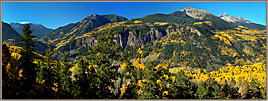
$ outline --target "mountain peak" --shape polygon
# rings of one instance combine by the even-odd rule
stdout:
[[[102,16],[97,14],[93,14],[88,16],[88,17],[92,18],[93,17],[97,17]]]
[[[228,16],[228,14],[224,12],[225,13],[223,13],[218,16]]]
[[[97,14],[93,14],[92,16],[97,16]]]
[[[189,6],[184,9],[193,9],[191,8],[193,7]]]
[[[190,6],[187,7],[179,11],[184,12],[187,14],[187,15],[193,17],[191,18],[199,19],[203,19],[207,16],[205,15],[209,15],[216,16],[214,15],[213,14],[209,12],[204,10],[200,10],[192,7]]]
[[[29,24],[31,22],[24,21],[22,22],[17,22],[20,24]]]
[[[185,8],[180,10],[180,11],[184,12],[182,11],[189,10],[199,10],[190,6],[189,6]]]
[[[183,9],[190,9],[199,10],[190,6],[187,7]]]
[[[219,17],[224,20],[228,22],[237,23],[252,23],[252,22],[244,18],[240,17],[234,17],[230,15],[227,15],[224,11],[224,13],[219,15],[218,17]]]

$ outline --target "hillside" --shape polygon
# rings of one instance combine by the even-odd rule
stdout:
[[[8,24],[4,22],[2,22],[2,26],[3,24],[2,29],[3,29],[2,36],[2,42],[6,42],[8,44],[13,46],[17,46],[21,47],[23,46],[19,44],[21,35],[20,35]],[[40,54],[45,55],[46,51],[45,51],[48,47],[46,43],[41,42],[39,39],[35,38],[34,40],[35,44],[34,49],[35,47],[36,52]],[[55,46],[49,45],[53,47]]]
[[[88,33],[90,31],[95,28],[108,23],[115,22],[119,22],[127,20],[127,19],[121,16],[113,15],[115,14],[105,15],[100,15],[94,14],[85,18],[79,22],[73,24],[69,24],[65,26],[61,27],[58,28],[54,30],[54,31],[43,37],[42,36],[42,40],[43,40],[52,44],[55,45],[60,42],[67,41],[77,36]]]
[[[116,32],[116,43],[122,47],[124,51],[123,53],[126,58],[131,59],[137,58],[136,53],[137,49],[140,48],[147,50],[145,55],[142,56],[149,58],[154,55],[158,54],[157,59],[169,60],[169,63],[182,64],[187,67],[192,67],[207,68],[209,71],[217,69],[229,63],[234,64],[238,64],[238,61],[246,61],[238,65],[243,65],[248,64],[247,61],[251,61],[251,62],[258,58],[263,59],[256,54],[249,54],[249,52],[262,52],[261,54],[264,55],[263,51],[264,43],[265,43],[264,36],[266,32],[242,26],[237,27],[231,24],[229,20],[223,19],[223,16],[233,17],[226,14],[221,15],[220,18],[205,10],[200,10],[190,7],[188,7],[181,10],[173,12],[169,14],[155,14],[146,16],[141,18],[128,20],[124,17],[113,14],[107,15],[100,15],[94,14],[85,18],[79,22],[60,27],[42,38],[37,44],[42,44],[44,41],[56,46],[54,47],[61,53],[68,51],[74,63],[76,57],[82,55],[87,55],[87,50],[91,50],[92,47],[98,43],[97,37],[108,32]],[[36,49],[41,52],[41,51],[46,48],[44,45],[36,45],[43,48]],[[244,38],[245,37],[251,37],[256,41],[251,41]],[[253,23],[248,21],[238,21],[241,23]]]
[[[20,39],[20,35],[8,24],[4,22],[2,22],[2,30],[3,28],[2,35],[2,42],[6,41],[16,43],[18,43]]]
[[[234,27],[235,26],[215,16],[207,11],[202,10],[198,10],[194,8],[190,7],[168,14],[155,14],[136,19],[133,19],[125,21],[126,19],[120,20],[117,21],[121,22],[119,21],[123,21],[124,24],[123,26],[128,26],[128,27],[124,29],[129,30],[130,27],[131,30],[137,30],[135,29],[137,28],[131,26],[139,26],[140,29],[137,29],[138,30],[146,30],[141,33],[147,33],[145,32],[149,29],[148,26],[153,26],[157,25],[157,22],[164,23],[177,24],[185,26],[189,25],[192,26],[194,25],[196,29],[200,30],[203,33],[208,35],[209,34],[213,34],[209,32],[211,31],[209,30],[222,30],[233,29]],[[42,38],[45,41],[47,41],[52,44],[57,46],[57,48],[64,46],[65,44],[76,40],[75,37],[79,37],[91,34],[97,31],[94,31],[90,32],[94,27],[83,24],[79,24],[77,23],[75,24],[70,24],[64,27],[61,27],[57,29],[49,35],[46,36]],[[105,17],[108,19],[116,18],[116,15],[109,15],[111,17],[106,17],[106,15],[101,16],[97,15],[92,15],[80,21],[79,23],[84,22],[91,21],[92,19],[97,21],[101,20],[101,18],[103,22],[109,22],[101,17]],[[88,28],[91,30],[84,31],[88,33],[86,33],[77,31],[75,26],[79,26],[83,28]],[[168,32],[163,32],[166,28],[161,27],[159,30],[164,34]],[[192,10],[198,13],[198,15],[195,15],[188,12],[192,11]],[[207,23],[196,25],[198,24],[193,24],[196,22],[205,22]],[[102,31],[102,27],[98,28],[95,25],[96,29],[93,30],[97,30],[101,29]],[[202,16],[202,19],[197,18],[194,16]],[[73,47],[73,45],[67,45],[64,47]],[[125,48],[125,43],[126,42],[122,43]],[[139,22],[134,22],[137,20],[137,21],[141,21]],[[104,23],[103,26],[107,26]],[[60,32],[61,29],[64,32]],[[69,33],[68,30],[72,30]],[[92,42],[95,40],[89,40]],[[144,24],[139,24],[141,22]],[[65,33],[64,35],[65,31],[67,31],[66,34]],[[121,19],[123,18],[122,16]],[[151,24],[146,24],[149,23]],[[115,25],[110,25],[113,26]],[[166,27],[168,26],[163,26]],[[77,29],[80,30],[82,29]],[[49,38],[50,40],[47,39]]]
[[[18,43],[3,43],[2,53],[3,81],[3,96],[10,99],[19,98],[38,99],[42,98],[47,99],[148,99],[266,99],[266,67],[267,53],[266,42],[267,32],[258,28],[251,22],[245,19],[239,18],[235,20],[230,16],[225,18],[222,16],[218,17],[207,11],[189,7],[184,8],[184,9],[167,14],[162,14],[158,13],[130,20],[114,14],[106,15],[100,15],[94,14],[87,17],[76,23],[72,23],[58,28],[41,38],[31,38],[29,27],[24,30],[26,37],[23,41],[25,46],[24,53]],[[7,37],[8,42],[16,39],[9,39],[13,33],[19,36],[9,25],[4,23],[7,30],[3,31],[3,37]],[[32,40],[35,42],[34,45],[35,51],[33,51]],[[50,48],[46,45],[53,46]]]
[[[252,23],[230,23],[236,26],[243,26],[247,27],[251,29],[262,30],[266,30],[266,26],[260,24]]]
[[[60,47],[64,45],[60,43],[68,43],[68,42],[73,40],[74,38],[78,36],[82,36],[88,33],[95,28],[102,26],[108,23],[119,22],[125,21],[126,24],[132,24],[136,20],[141,21],[144,23],[165,22],[183,25],[191,25],[195,23],[196,22],[208,21],[210,23],[209,26],[203,25],[202,26],[201,30],[205,29],[208,30],[222,30],[233,29],[235,26],[215,16],[207,11],[194,9],[196,8],[187,7],[187,8],[168,14],[155,14],[146,16],[141,18],[128,20],[126,18],[112,14],[108,15],[100,15],[94,14],[85,18],[79,22],[61,27],[55,30],[51,33],[47,35],[42,38],[44,41]],[[192,10],[198,13],[198,15],[196,15],[189,13]],[[203,18],[202,19],[194,17],[196,16],[200,16]]]
[[[92,30],[85,34],[81,34],[57,43],[55,48],[62,52],[68,51],[73,58],[74,58],[80,55],[87,55],[86,51],[89,50],[98,43],[97,37],[108,32],[116,32],[116,43],[120,45],[124,50],[124,56],[129,59],[137,58],[136,52],[139,47],[145,50],[144,58],[157,57],[157,60],[169,60],[169,63],[180,64],[179,67],[183,65],[183,66],[195,68],[196,67],[209,69],[209,71],[217,69],[224,66],[229,63],[239,65],[243,65],[256,62],[257,57],[260,61],[265,59],[265,54],[264,49],[266,41],[265,40],[265,34],[266,32],[249,28],[242,26],[237,27],[215,16],[207,11],[194,9],[196,8],[187,7],[187,8],[168,14],[155,14],[146,16],[142,18],[127,20],[127,21],[111,23],[100,26]],[[248,40],[249,37],[255,40]],[[256,52],[259,54],[249,54]],[[194,11],[196,13],[189,13]],[[158,56],[154,55],[158,54]]]
[[[187,67],[193,67],[206,68],[209,70],[214,70],[219,68],[229,63],[234,64],[240,65],[244,65],[244,62],[237,62],[240,61],[249,61],[254,63],[256,59],[263,60],[265,59],[265,32],[256,30],[248,29],[239,27],[233,30],[217,31],[203,30],[199,30],[205,26],[210,26],[203,22],[196,23],[191,25],[182,25],[165,23],[155,22],[154,24],[150,23],[146,23],[132,24],[122,22],[120,23],[115,23],[99,27],[95,29],[89,33],[79,37],[77,37],[73,40],[67,43],[62,46],[57,48],[62,51],[76,51],[80,54],[85,54],[83,50],[88,50],[92,48],[97,42],[96,37],[101,33],[109,31],[116,31],[117,43],[121,45],[124,49],[124,55],[130,59],[136,58],[136,52],[139,47],[146,50],[143,57],[147,57],[148,58],[154,55],[158,54],[157,60],[169,60],[169,63],[182,64]],[[78,54],[76,53],[70,54],[75,56]],[[250,40],[246,39],[250,36]]]

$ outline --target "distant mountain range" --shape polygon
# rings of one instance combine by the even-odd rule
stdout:
[[[32,29],[37,31],[34,35],[38,36],[38,40],[44,45],[42,49],[45,49],[46,47],[44,43],[48,43],[56,47],[60,51],[64,51],[71,52],[71,56],[88,49],[97,43],[96,37],[103,33],[107,31],[115,31],[118,33],[117,38],[117,43],[121,45],[125,50],[133,51],[136,49],[132,47],[149,47],[153,48],[148,44],[152,44],[161,40],[168,40],[167,38],[170,34],[179,32],[184,33],[185,36],[177,36],[176,40],[193,40],[188,42],[187,46],[179,46],[184,48],[184,50],[193,51],[193,49],[206,49],[201,52],[208,52],[207,49],[214,50],[214,53],[205,53],[199,54],[199,52],[193,53],[192,55],[200,58],[198,62],[205,61],[210,61],[209,65],[213,67],[219,67],[223,65],[218,63],[221,61],[226,61],[218,50],[220,50],[211,44],[220,45],[219,40],[210,39],[214,35],[216,30],[220,31],[229,30],[233,29],[240,25],[245,26],[251,29],[265,30],[265,26],[254,23],[246,19],[239,17],[235,17],[228,15],[224,13],[218,16],[216,16],[209,12],[204,10],[199,10],[195,8],[189,7],[167,14],[161,14],[159,13],[146,16],[141,18],[133,19],[128,20],[127,18],[113,14],[106,15],[102,15],[94,14],[87,17],[76,23],[71,23],[65,26],[60,27],[54,30],[46,28],[44,26],[37,24],[31,24]],[[10,27],[7,23],[3,23],[3,41],[14,37],[16,41],[20,35],[15,30],[22,33],[22,28],[24,24],[12,23]],[[236,43],[237,47],[242,47],[245,45],[241,43]],[[233,49],[242,54],[240,50],[234,47]],[[158,47],[159,49],[164,51],[163,47]],[[201,57],[205,57],[210,56],[205,59]],[[43,46],[40,43],[39,46]]]
[[[7,23],[3,22],[2,23],[2,30],[3,28],[2,35],[2,42],[7,42],[11,45],[18,46],[22,46],[19,44],[21,35],[11,27],[12,26]],[[37,39],[34,39],[35,45],[34,47],[37,53],[44,55],[45,55],[45,51],[48,47],[46,46],[48,45],[42,42]],[[52,47],[54,47],[53,45]]]
[[[244,26],[252,29],[265,30],[266,28],[266,26],[254,23],[244,18],[240,17],[235,17],[231,15],[228,15],[225,13],[221,14],[217,17],[219,17],[224,20],[231,23],[232,24],[237,26],[241,26],[239,25]]]
[[[195,8],[189,7],[187,7],[183,9],[169,14],[157,14],[149,15],[139,19],[140,20],[146,22],[167,22],[181,24],[185,25],[190,24],[192,24],[196,22],[209,21],[211,21],[212,26],[208,26],[209,31],[210,30],[219,29],[217,30],[222,30],[231,29],[235,27],[235,26],[223,20],[218,17],[207,11],[201,10],[199,10]]]
[[[56,46],[59,51],[69,51],[72,57],[74,57],[79,54],[86,54],[85,50],[88,50],[98,42],[96,38],[103,33],[111,31],[116,31],[117,35],[117,43],[121,45],[124,48],[125,52],[130,52],[130,54],[135,54],[137,47],[141,47],[145,50],[149,50],[154,49],[159,50],[161,54],[159,58],[164,59],[170,59],[172,56],[171,52],[177,51],[179,52],[184,51],[191,52],[187,55],[178,55],[176,62],[180,64],[187,63],[193,67],[197,67],[213,69],[222,67],[224,63],[225,64],[229,62],[234,63],[237,57],[242,58],[248,58],[250,61],[252,57],[243,57],[247,55],[247,54],[243,52],[243,47],[253,47],[248,45],[244,43],[246,42],[235,41],[229,46],[216,39],[211,38],[218,33],[215,33],[216,30],[224,31],[227,30],[232,30],[238,26],[233,23],[231,23],[220,18],[207,11],[201,10],[196,9],[191,7],[187,7],[187,8],[167,14],[154,14],[150,15],[140,18],[123,21],[118,21],[118,23],[108,23],[109,21],[104,22],[98,27],[96,26],[93,30],[88,30],[82,33],[76,32],[75,29],[82,28],[92,28],[92,26],[85,26],[80,22],[90,22],[94,21],[101,20],[102,16],[96,15],[92,15],[80,21],[79,27],[73,27],[78,26],[77,23],[68,25],[63,27],[65,29],[71,29],[66,35],[62,35],[64,36],[68,35],[73,37],[56,38],[52,43],[56,45]],[[235,53],[240,55],[235,57],[223,55],[220,50],[222,50],[220,45],[223,45],[229,49],[234,50]],[[184,40],[185,42],[184,44],[180,43],[176,44],[171,42],[164,45],[162,42],[166,42],[163,40],[175,40],[179,41]],[[255,50],[261,49],[261,47],[254,47]],[[180,33],[183,35],[177,35],[173,33]],[[51,36],[61,35],[63,34],[56,34]],[[133,56],[125,55],[130,58]],[[193,62],[189,62],[193,60],[186,59],[194,59]],[[246,23],[244,22],[240,22],[239,24]],[[154,46],[159,44],[161,46]],[[253,43],[256,44],[261,44],[259,43]]]
[[[40,24],[31,23],[27,23],[28,24],[30,25],[31,29],[32,31],[33,29],[33,31],[32,35],[37,36],[35,37],[40,38],[44,36],[53,31],[53,29],[46,28],[46,27]],[[25,36],[24,35],[22,30],[24,26],[26,23],[16,23],[10,23],[11,27],[17,31],[21,36]]]
[[[225,13],[221,14],[217,17],[219,17],[224,20],[228,22],[237,23],[254,23],[244,18],[240,17],[233,17],[232,15],[228,15]]]

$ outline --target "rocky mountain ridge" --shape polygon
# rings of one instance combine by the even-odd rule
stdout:
[[[121,16],[113,15],[115,14],[105,15],[100,15],[94,14],[87,17],[76,23],[65,25],[67,26],[60,27],[54,30],[54,31],[43,37],[42,36],[42,40],[47,41],[45,42],[53,43],[51,44],[55,45],[63,40],[67,41],[68,39],[73,38],[80,35],[88,33],[90,31],[95,28],[103,25],[109,23],[115,22],[119,22],[127,20],[127,19]]]
[[[244,18],[240,17],[235,17],[231,15],[229,15],[224,12],[224,13],[219,15],[218,17],[219,17],[224,20],[228,22],[237,23],[254,23]]]
[[[251,29],[264,30],[266,29],[266,26],[259,24],[254,23],[244,18],[240,17],[235,17],[231,15],[229,15],[225,13],[221,14],[217,17],[219,17],[224,20],[236,26],[243,26],[247,27]]]
[[[203,10],[199,10],[195,8],[193,8],[189,6],[190,7],[187,7],[179,11],[186,13],[187,15],[193,17],[191,18],[200,19],[204,19],[207,15],[212,16],[216,16],[211,13],[207,11]]]

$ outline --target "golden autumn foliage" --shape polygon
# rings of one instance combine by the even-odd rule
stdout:
[[[93,65],[89,65],[88,68],[90,70],[92,66]]]
[[[164,25],[168,24],[168,22],[155,22],[154,24],[161,25],[159,26]]]
[[[247,28],[241,29],[241,27],[237,27],[239,28],[236,28],[236,30],[232,30],[218,31],[214,32],[217,34],[213,36],[221,39],[219,40],[223,40],[225,39],[221,37],[224,37],[232,41],[251,41],[255,42],[257,38],[258,40],[258,38],[265,39],[266,37],[266,35],[262,34],[259,33],[267,33],[264,31],[252,29],[245,29]],[[233,39],[235,38],[236,40]]]
[[[140,54],[142,54],[143,53],[140,47],[138,50],[139,55]]]
[[[167,68],[169,64],[165,64],[164,62],[164,64],[162,63],[160,64],[159,64],[155,67],[153,68],[157,70],[160,68],[162,68],[167,69]]]
[[[52,84],[55,86],[52,87],[52,91],[53,89],[56,93],[58,90],[58,83],[57,82]]]
[[[224,47],[220,45],[219,44],[219,48],[221,49],[221,55],[227,55],[231,57],[234,57],[238,55],[238,53],[236,52],[237,51],[231,48],[225,47],[227,46]]]
[[[163,78],[166,80],[170,79],[169,78],[169,76],[167,75],[163,75],[165,76],[161,76],[160,79]]]
[[[120,68],[124,70],[127,65],[126,63],[122,63],[122,65],[120,65]]]
[[[82,36],[84,37],[91,37],[92,35],[92,33],[87,33]]]
[[[185,43],[185,41],[183,40],[170,40],[170,42],[179,43]]]
[[[132,62],[133,66],[135,66],[137,68],[144,70],[145,66],[142,62],[144,60],[140,58],[135,59],[131,60],[134,62]]]
[[[164,91],[163,93],[164,97],[166,95],[168,95],[168,91]]]
[[[231,44],[229,38],[224,36],[220,34],[216,34],[216,35],[213,36],[217,38],[218,38],[222,41],[223,41],[227,44],[231,46],[233,45]]]
[[[203,22],[195,22],[194,25],[201,24],[203,24]]]
[[[20,56],[21,57],[20,53],[22,49],[22,47],[14,46],[9,46],[8,44],[9,50],[10,52],[12,57],[15,59],[19,60]],[[42,55],[35,52],[33,52],[34,54],[40,57],[44,57],[43,58],[45,57],[43,56]]]
[[[15,41],[15,39],[8,39],[8,41]]]
[[[211,26],[212,22],[211,24],[211,21],[205,21],[203,22],[195,22],[194,25],[196,25],[203,24],[203,23],[207,24]]]
[[[245,48],[243,50],[246,54],[250,54],[251,53],[250,50],[249,50]]]
[[[19,53],[11,53],[11,56],[15,58],[13,59],[19,60],[21,56]]]
[[[266,64],[260,63],[256,63],[251,65],[238,66],[234,66],[230,64],[229,64],[225,67],[218,69],[220,70],[210,72],[206,72],[206,70],[202,70],[204,72],[200,72],[201,70],[199,69],[198,68],[191,71],[187,70],[187,68],[173,68],[168,71],[171,73],[177,73],[180,71],[184,71],[184,72],[187,76],[192,78],[196,80],[201,80],[201,82],[206,80],[210,78],[216,80],[218,83],[223,84],[225,81],[226,80],[229,84],[231,80],[234,80],[238,83],[235,85],[241,89],[243,88],[239,86],[239,83],[243,83],[247,85],[250,84],[252,79],[256,79],[259,83],[258,87],[262,88],[262,89],[266,88]],[[174,79],[173,77],[170,78]]]
[[[249,29],[247,27],[241,26],[237,26],[240,28]]]
[[[125,92],[126,88],[127,88],[125,84],[122,84],[122,87],[120,89],[121,93],[121,97]]]
[[[137,21],[136,19],[133,23],[138,24],[143,22],[138,20]]]
[[[22,73],[23,71],[21,68],[19,71],[19,77],[23,77]]]

